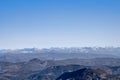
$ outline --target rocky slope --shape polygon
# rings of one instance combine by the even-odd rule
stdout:
[[[72,72],[67,72],[63,74],[59,77],[55,80],[120,80],[120,77],[114,76],[113,76],[109,74],[103,70],[99,69],[94,69],[85,68]]]
[[[113,76],[120,76],[120,67],[118,61],[119,63],[119,59],[114,59],[110,58],[104,59],[105,58],[99,59],[90,59],[86,60],[82,59],[76,59],[60,60],[55,60],[57,61],[49,60],[45,61],[41,60],[34,58],[36,59],[33,59],[27,62],[9,63],[11,62],[0,62],[0,80],[54,80],[56,79],[61,75],[67,72],[73,72],[84,68],[88,69],[88,68],[92,70],[89,70],[94,72],[96,71],[97,73],[94,74],[98,74],[100,70],[101,71],[105,72],[105,74],[108,73],[110,74],[106,76],[110,76],[106,78],[116,78],[113,80],[117,80],[117,78]],[[99,68],[98,73],[96,69]],[[82,65],[84,66],[81,66]]]

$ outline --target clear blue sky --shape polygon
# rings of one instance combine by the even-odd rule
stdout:
[[[95,46],[120,46],[120,0],[0,0],[0,49],[6,48],[10,48],[13,49],[18,48],[35,47],[42,48],[47,47],[45,48],[52,47],[74,47]]]

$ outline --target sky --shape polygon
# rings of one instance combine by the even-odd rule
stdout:
[[[120,45],[120,0],[0,0],[0,49],[9,49],[26,48],[35,47],[39,48],[60,47],[97,47],[95,46],[102,47],[111,46],[115,47],[119,47]]]

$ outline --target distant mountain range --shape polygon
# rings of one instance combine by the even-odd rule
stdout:
[[[46,49],[30,48],[19,49],[13,50],[7,49],[9,50],[4,49],[0,50],[0,61],[13,62],[19,62],[28,61],[34,58],[37,58],[41,60],[56,60],[71,59],[76,58],[81,59],[85,59],[100,58],[120,58],[120,47],[112,48],[114,47],[109,47],[105,48],[99,47],[95,48],[97,47],[88,47],[78,48],[72,47],[74,48],[52,48]]]

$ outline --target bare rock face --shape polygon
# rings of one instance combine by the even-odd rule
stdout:
[[[67,72],[63,74],[59,77],[55,80],[120,80],[120,78],[113,76],[111,76],[103,70],[99,69],[94,69],[85,68],[72,72]]]
[[[85,67],[86,66],[74,65],[62,65],[60,66],[52,66],[46,69],[41,71],[41,72],[33,74],[28,77],[29,80],[54,80],[58,77],[65,72],[71,72]]]

